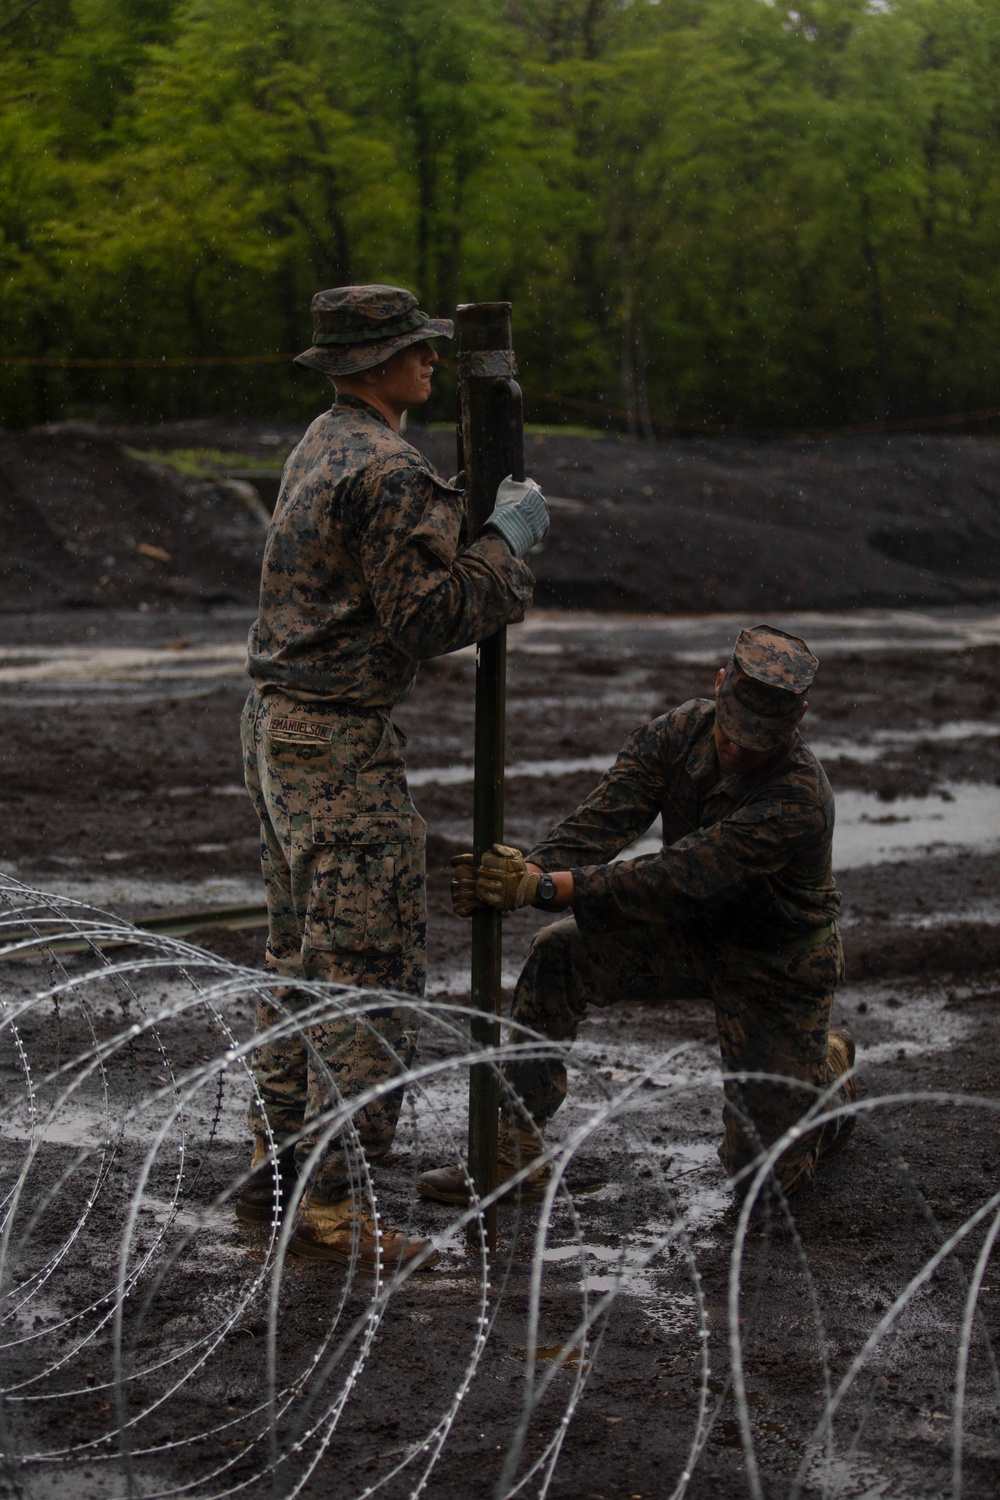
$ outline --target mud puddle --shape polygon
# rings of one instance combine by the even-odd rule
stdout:
[[[898,796],[890,802],[872,794],[850,790],[840,792],[837,798],[837,819],[834,838],[834,866],[836,871],[904,860],[916,854],[931,855],[950,848],[990,851],[1000,848],[1000,786],[951,783],[929,797]]]
[[[811,747],[823,763],[845,758],[867,764],[889,759],[902,750],[921,745],[951,744],[974,739],[991,739],[1000,736],[1000,721],[959,721],[940,724],[925,724],[909,730],[897,729],[878,730],[854,740],[840,739],[812,733],[810,724],[808,738]]]
[[[0,656],[0,684],[72,683],[82,688],[89,683],[171,681],[178,679],[245,675],[246,646],[244,641],[202,646],[192,641],[167,641],[155,648],[65,646],[30,648],[5,647]]]
[[[0,683],[15,684],[66,682],[83,688],[87,683],[118,680],[134,682],[191,677],[244,675],[247,630],[253,615],[222,611],[182,618],[180,635],[170,619],[133,622],[126,612],[108,612],[101,633],[134,632],[138,622],[146,632],[157,630],[160,638],[142,646],[111,644],[6,645],[0,649]],[[693,614],[622,613],[535,609],[522,624],[507,629],[508,651],[539,655],[576,652],[581,637],[604,645],[621,663],[643,653],[692,665],[722,664],[729,655],[736,635],[747,622],[747,613]],[[1000,645],[1000,613],[978,610],[943,609],[939,612],[908,610],[865,610],[805,613],[769,611],[766,619],[785,630],[803,636],[822,660],[854,653],[957,651]],[[233,632],[227,641],[198,639],[206,634],[218,636],[220,623]],[[451,654],[451,662],[473,659],[475,646]]]
[[[954,783],[927,797],[896,797],[890,802],[875,794],[849,790],[837,794],[834,842],[834,869],[841,872],[862,867],[906,860],[912,857],[931,857],[947,849],[992,851],[1000,849],[1000,786]],[[662,836],[653,831],[630,847],[621,858],[656,854],[662,845]]]
[[[607,767],[607,758],[599,755],[538,761],[515,762],[506,766],[504,772],[505,779],[558,777],[586,772],[599,776]],[[408,783],[414,789],[429,785],[450,786],[471,784],[475,777],[474,764],[456,766],[429,768],[409,772],[407,777]]]
[[[78,902],[87,907],[132,911],[195,907],[203,906],[207,908],[232,904],[264,902],[264,892],[260,880],[252,877],[218,876],[192,881],[160,880],[150,876],[88,875],[68,874],[58,880],[59,897]],[[82,856],[66,860],[67,867],[78,867],[84,863]],[[0,865],[0,871],[12,875],[17,872],[9,866]],[[97,857],[114,860],[115,851]]]
[[[766,619],[780,628],[805,638],[821,660],[861,651],[874,654],[890,651],[952,651],[1000,644],[1000,613],[986,610],[951,609],[936,611],[886,610],[807,611],[766,611]],[[647,637],[657,637],[656,654],[673,653],[677,660],[694,665],[721,663],[727,658],[736,635],[748,622],[748,613],[672,614],[534,610],[525,622],[507,632],[509,649],[538,651],[546,647],[557,653],[564,638],[579,631],[612,639],[622,648],[636,648]]]

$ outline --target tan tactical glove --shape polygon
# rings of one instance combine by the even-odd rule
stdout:
[[[537,891],[539,875],[527,870],[522,853],[516,848],[496,844],[484,855],[477,874],[476,891],[480,901],[505,913],[531,904]]]
[[[471,917],[474,911],[483,909],[485,903],[477,896],[477,872],[473,862],[473,853],[463,853],[453,857],[451,861],[451,898],[455,913],[462,917]]]

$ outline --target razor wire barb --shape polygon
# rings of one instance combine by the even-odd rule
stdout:
[[[879,1372],[905,1356],[920,1300],[947,1267],[956,1295],[950,1491],[960,1497],[966,1430],[1000,1409],[1000,1370],[979,1300],[1000,1230],[1000,1192],[987,1197],[948,1234],[939,1226],[896,1142],[891,1117],[909,1106],[1000,1112],[997,1099],[919,1090],[841,1103],[832,1090],[818,1090],[810,1113],[744,1173],[742,1205],[734,1215],[710,1175],[710,1145],[663,1164],[651,1134],[725,1081],[703,1047],[686,1043],[645,1062],[626,1083],[605,1077],[595,1048],[573,1048],[575,1114],[568,1105],[544,1145],[550,1173],[537,1204],[517,1195],[491,1259],[483,1213],[505,1190],[449,1210],[420,1201],[415,1180],[424,1165],[460,1160],[469,1067],[565,1057],[565,1046],[504,1027],[498,1047],[470,1048],[466,1006],[391,996],[419,1011],[424,1044],[415,1062],[356,1098],[343,1099],[312,1038],[312,1028],[334,1017],[362,1025],[390,996],[330,985],[297,983],[294,1011],[281,1000],[287,982],[0,875],[0,958],[40,947],[42,955],[0,967],[0,1069],[6,1100],[0,1126],[0,1436],[6,1485],[19,1497],[52,1493],[53,1476],[105,1472],[104,1486],[126,1496],[297,1497],[333,1464],[343,1496],[343,1453],[354,1450],[367,1404],[401,1384],[380,1367],[416,1317],[431,1320],[441,1288],[466,1311],[445,1375],[413,1378],[409,1430],[396,1449],[366,1457],[351,1496],[431,1494],[470,1396],[518,1353],[522,1367],[490,1414],[499,1453],[488,1481],[497,1499],[547,1493],[622,1297],[641,1301],[649,1318],[694,1355],[696,1399],[673,1416],[674,1470],[661,1493],[684,1497],[729,1403],[734,1407],[749,1496],[764,1497],[750,1381],[769,1334],[768,1281],[776,1255],[801,1284],[823,1396],[815,1422],[796,1437],[797,1469],[787,1493],[839,1496],[878,1410]],[[807,1240],[771,1169],[792,1138],[848,1116],[860,1119],[911,1210],[911,1256],[898,1287],[847,1357]],[[302,1138],[308,1152],[291,1211],[256,1230],[236,1225],[232,1206],[250,1177],[246,1106],[253,1091],[251,1002],[262,998],[278,1018],[265,1037],[300,1036],[331,1102]],[[428,1237],[442,1264],[429,1274],[379,1261],[370,1277],[362,1271],[357,1236],[347,1268],[315,1267],[288,1254],[296,1212],[313,1168],[336,1138],[348,1159],[354,1194],[374,1219]],[[392,1089],[405,1091],[395,1153],[373,1174],[356,1130],[357,1113]],[[725,1328],[715,1328],[702,1276],[705,1225],[732,1214]],[[610,1204],[629,1227],[611,1245],[595,1246],[583,1204]],[[573,1176],[590,1153],[612,1161],[598,1195],[582,1199]],[[63,958],[44,948],[45,937],[69,929],[89,946],[83,955]],[[558,1303],[559,1345],[546,1348],[544,1331]],[[225,1392],[231,1366],[240,1372],[235,1398]],[[277,1173],[278,1143],[269,1136],[269,1166]],[[537,1162],[529,1161],[514,1179],[524,1186]],[[477,1246],[467,1249],[467,1226],[479,1227]],[[970,1271],[957,1252],[972,1248]]]

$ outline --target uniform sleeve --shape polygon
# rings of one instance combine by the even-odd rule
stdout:
[[[418,660],[444,654],[485,638],[507,624],[521,620],[531,599],[534,578],[527,566],[513,555],[499,536],[488,535],[462,548],[460,541],[464,514],[461,493],[405,457],[373,468],[366,477],[364,503],[356,520],[356,541],[364,574],[380,623],[391,640],[404,652]]]
[[[716,824],[700,828],[654,855],[586,868],[574,868],[574,914],[583,931],[596,933],[649,923],[667,923],[682,920],[738,894],[755,880],[782,870],[798,852],[824,837],[829,822],[824,807],[812,801],[766,796],[739,808]]]
[[[627,739],[613,766],[606,772],[596,788],[571,815],[562,821],[525,857],[547,870],[569,869],[582,864],[604,864],[648,830],[661,810],[665,784],[665,755],[669,753],[670,714],[636,729]]]

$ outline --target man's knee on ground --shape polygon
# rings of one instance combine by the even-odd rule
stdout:
[[[829,1150],[827,1134],[823,1129],[801,1124],[815,1103],[818,1090],[804,1090],[796,1086],[800,1080],[789,1078],[784,1088],[776,1082],[726,1083],[723,1115],[724,1136],[717,1153],[730,1178],[756,1163],[787,1132],[794,1132],[785,1149],[774,1163],[773,1170],[784,1192],[799,1191],[811,1183],[817,1162]]]

